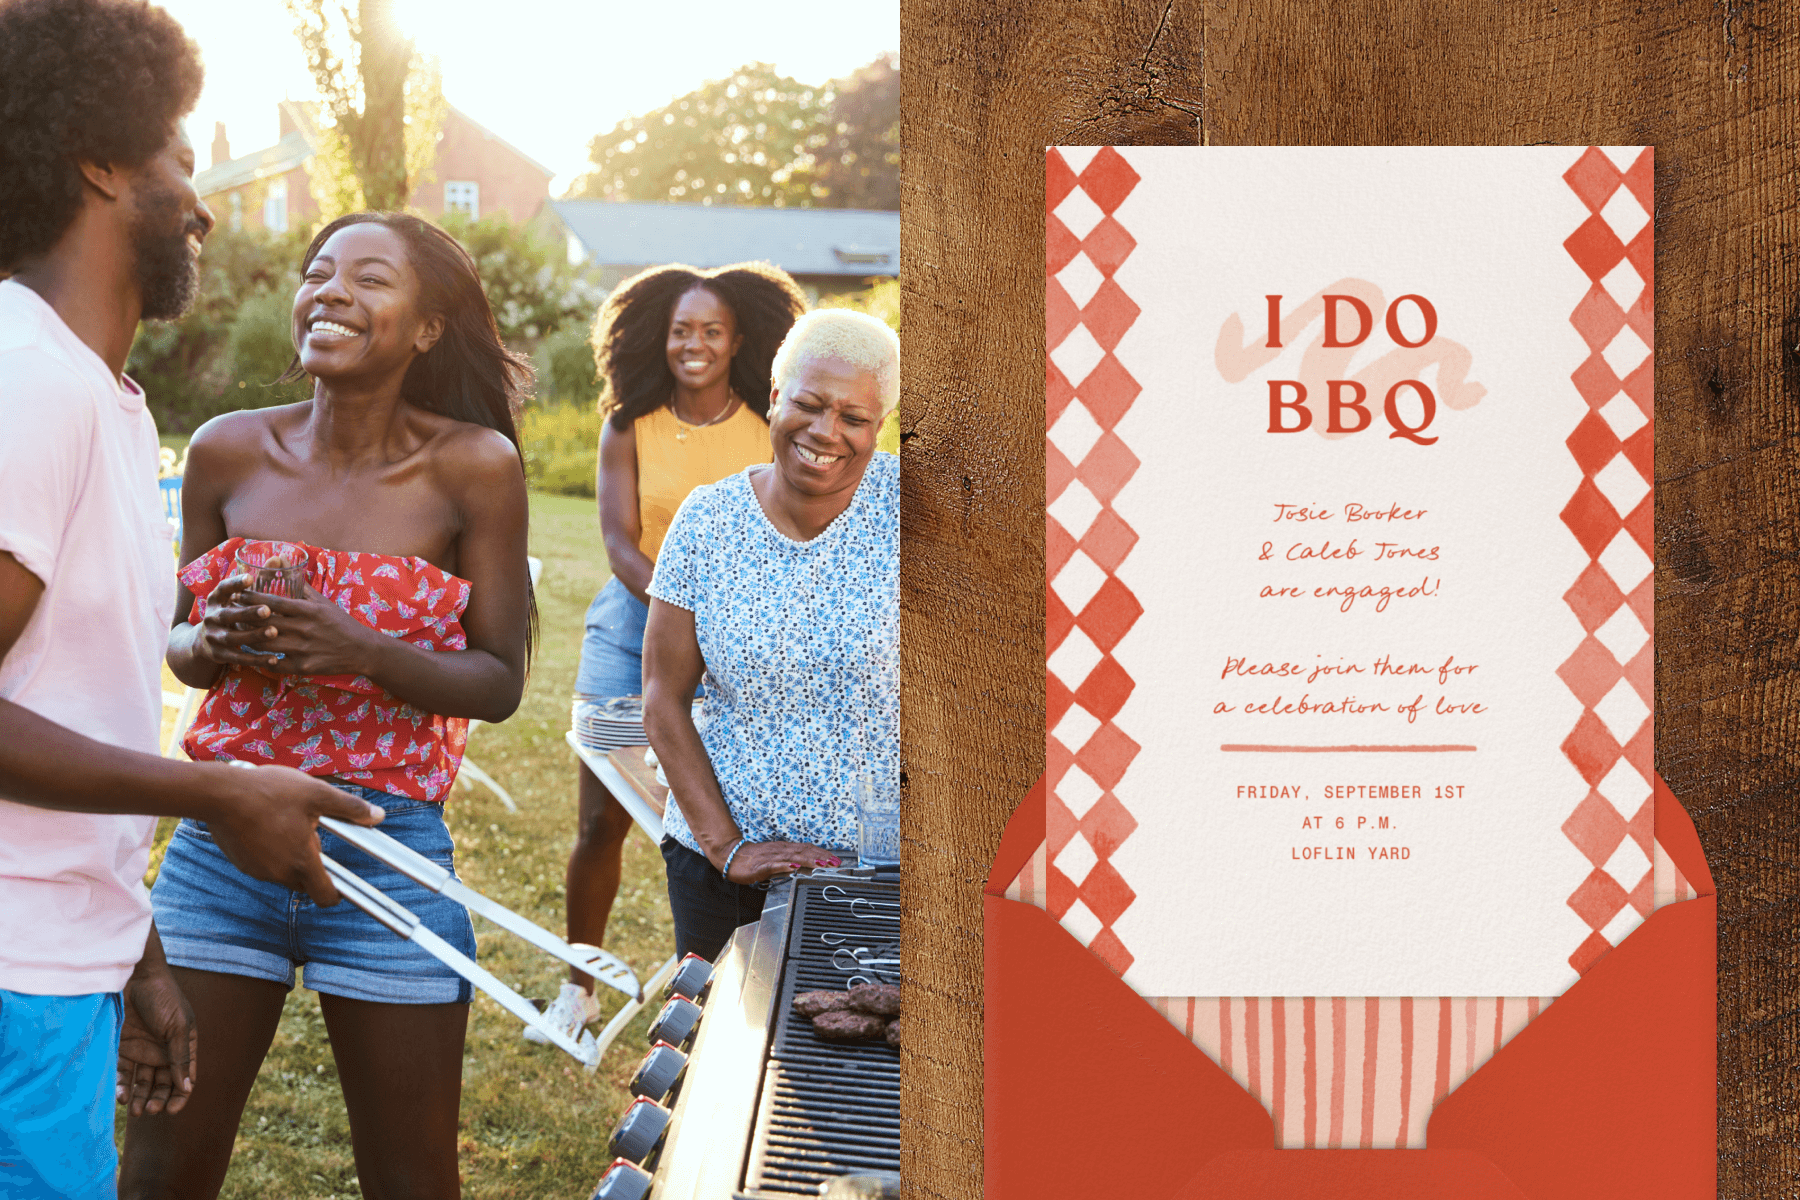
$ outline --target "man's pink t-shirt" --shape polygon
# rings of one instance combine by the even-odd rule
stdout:
[[[162,511],[156,479],[159,442],[141,389],[119,380],[40,296],[14,280],[0,281],[0,546],[42,581],[45,589],[28,624],[0,666],[0,696],[97,741],[157,754],[162,706],[161,666],[175,601],[172,530]],[[151,918],[143,882],[156,819],[143,816],[62,813],[0,800],[0,989],[38,995],[76,995],[119,990],[142,953]]]

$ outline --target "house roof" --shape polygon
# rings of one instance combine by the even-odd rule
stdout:
[[[899,212],[860,210],[747,207],[665,202],[618,202],[599,200],[552,200],[549,205],[595,264],[641,267],[677,261],[705,269],[745,261],[766,260],[795,275],[893,276],[899,273],[900,223]]]
[[[202,197],[227,191],[259,179],[283,174],[311,158],[315,152],[313,144],[304,132],[296,130],[284,136],[272,146],[222,163],[197,173],[193,185]]]

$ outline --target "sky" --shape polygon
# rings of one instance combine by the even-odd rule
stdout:
[[[846,75],[884,52],[898,53],[899,0],[767,0],[757,3],[698,0],[622,3],[612,0],[509,0],[477,5],[464,0],[395,0],[398,19],[420,51],[441,59],[445,99],[555,173],[550,190],[559,195],[586,166],[588,141],[627,116],[653,110],[748,62],[770,62],[782,73],[810,85]],[[215,122],[224,121],[234,157],[263,148],[277,140],[277,101],[317,96],[283,0],[158,0],[200,46],[206,70],[206,86],[187,126],[202,168],[209,164]]]

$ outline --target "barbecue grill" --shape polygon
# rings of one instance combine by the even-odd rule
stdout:
[[[699,960],[686,964],[670,988],[674,996],[651,1030],[660,1037],[632,1082],[639,1096],[613,1136],[617,1160],[594,1191],[597,1200],[763,1200],[820,1195],[823,1186],[848,1177],[899,1172],[899,1051],[883,1042],[834,1042],[818,1038],[810,1022],[791,1009],[796,993],[820,989],[844,990],[856,982],[899,983],[898,872],[850,868],[807,873],[772,887],[759,922],[738,929],[703,986]]]

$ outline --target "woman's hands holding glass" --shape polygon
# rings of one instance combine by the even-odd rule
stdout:
[[[247,665],[273,673],[318,676],[371,674],[370,662],[390,639],[366,626],[303,583],[299,597],[287,597],[253,591],[246,576],[234,576],[222,582],[210,593],[195,650],[200,656],[220,665]]]
[[[714,859],[713,864],[717,868],[729,858],[730,871],[724,876],[730,883],[753,884],[783,875],[819,867],[837,867],[841,865],[841,858],[829,849],[810,844],[784,841],[760,842],[745,841],[732,856],[730,845]]]
[[[277,632],[264,626],[263,622],[268,613],[245,599],[251,586],[251,579],[242,574],[235,574],[217,584],[206,598],[199,633],[191,645],[197,657],[219,666],[246,665],[268,668],[273,665],[270,655],[259,648]]]

